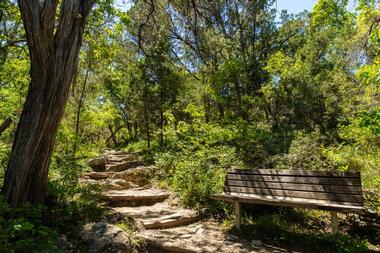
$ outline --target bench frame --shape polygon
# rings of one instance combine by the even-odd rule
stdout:
[[[284,175],[289,172],[294,173],[294,170],[285,171],[265,170],[228,170],[225,183],[225,192],[221,194],[215,194],[211,196],[212,199],[231,202],[234,203],[236,219],[236,229],[240,231],[242,218],[241,213],[241,203],[259,204],[289,207],[298,208],[313,209],[329,211],[330,213],[332,233],[335,234],[339,233],[339,225],[337,213],[352,213],[350,212],[361,213],[365,212],[363,203],[359,203],[359,205],[352,205],[336,203],[326,203],[326,201],[320,201],[312,199],[302,199],[274,196],[265,196],[257,194],[245,193],[238,193],[226,192],[226,187],[228,190],[227,181],[228,181],[227,176],[230,173],[234,173],[239,172],[244,174],[246,171],[249,173],[271,173],[277,175],[276,173]],[[312,177],[314,173],[317,175],[332,175],[336,177],[344,178],[347,176],[356,177],[360,180],[360,173],[326,172],[320,172],[302,171],[302,170],[295,173],[304,174]],[[362,194],[361,190],[358,194]],[[361,188],[361,182],[360,184],[360,190]]]

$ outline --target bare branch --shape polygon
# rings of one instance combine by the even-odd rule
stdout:
[[[373,31],[377,28],[380,23],[380,17],[376,17],[372,22],[372,24],[371,24],[369,29],[366,34],[364,40],[365,40],[364,43],[364,48],[367,48],[368,46],[369,38]]]
[[[150,0],[148,4],[150,5],[150,10],[148,15],[144,23],[142,23],[139,25],[138,34],[138,46],[141,51],[142,51],[145,56],[148,56],[148,54],[144,51],[142,43],[142,31],[144,27],[145,26],[147,25],[149,21],[155,10],[155,6],[153,2],[153,0]]]

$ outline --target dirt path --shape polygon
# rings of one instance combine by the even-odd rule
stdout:
[[[140,229],[137,236],[146,240],[149,252],[182,252],[186,253],[215,252],[241,253],[256,252],[284,252],[283,250],[261,245],[256,242],[242,242],[235,236],[226,234],[219,223],[202,218],[202,215],[193,210],[181,207],[180,203],[173,193],[153,187],[150,182],[155,172],[155,167],[144,163],[142,157],[137,154],[129,154],[122,152],[109,151],[91,165],[98,169],[102,167],[106,172],[94,172],[86,173],[83,180],[86,183],[93,183],[102,185],[104,189],[103,197],[109,207],[133,220]]]

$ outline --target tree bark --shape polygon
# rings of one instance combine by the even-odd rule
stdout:
[[[116,135],[115,134],[120,130],[124,127],[123,126],[119,128],[114,131],[113,130],[111,125],[108,125],[109,130],[110,130],[111,135],[108,139],[107,137],[106,143],[107,143],[112,139],[114,143],[114,146],[117,146],[118,144],[116,137]]]
[[[10,126],[12,122],[12,118],[10,117],[6,119],[0,126],[0,135]]]
[[[80,119],[83,103],[84,103],[86,90],[88,77],[89,75],[89,65],[86,70],[85,78],[83,82],[83,84],[80,95],[77,107],[75,125],[75,137],[73,147],[73,157],[75,158],[77,150],[77,146],[79,137],[80,127]]]
[[[27,202],[34,204],[40,203],[44,201],[49,166],[57,132],[67,101],[69,89],[74,77],[77,68],[79,52],[82,41],[86,20],[93,5],[93,0],[47,0],[43,1],[37,0],[19,0],[18,3],[20,8],[27,37],[31,63],[31,79],[25,104],[17,128],[10,158],[4,181],[2,192],[11,206],[17,206]],[[56,20],[57,9],[59,9],[59,21]]]
[[[150,149],[151,143],[151,142],[150,123],[148,103],[149,103],[148,98],[148,88],[146,84],[144,86],[144,92],[143,96],[144,101],[143,102],[144,112],[143,114],[145,126],[147,141],[147,148]]]

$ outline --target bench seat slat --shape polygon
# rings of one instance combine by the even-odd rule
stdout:
[[[360,173],[358,172],[341,172],[333,171],[335,172],[325,171],[316,171],[294,170],[283,170],[263,169],[228,169],[227,172],[229,174],[246,174],[261,175],[265,175],[296,176],[301,176],[322,177],[331,177],[360,178]]]
[[[297,177],[291,176],[275,176],[277,175],[272,176],[266,175],[268,176],[259,175],[231,174],[227,174],[226,179],[229,180],[243,180],[261,182],[270,182],[291,183],[314,184],[326,185],[347,186],[361,186],[361,182],[359,178],[339,178],[317,177],[305,177],[301,176]]]
[[[288,197],[292,197],[308,199],[323,200],[332,200],[338,202],[349,202],[355,205],[362,205],[363,201],[362,195],[342,194],[314,192],[283,190],[257,188],[238,187],[232,186],[225,186],[225,192],[230,193],[228,192],[243,193],[248,193],[263,195],[268,195]]]
[[[271,196],[248,194],[226,193],[221,194],[215,194],[211,196],[212,199],[232,202],[251,203],[270,205],[279,206],[291,207],[296,208],[304,208],[331,211],[348,212],[352,212],[363,213],[365,209],[361,206],[350,205],[350,203],[343,203],[331,201],[321,200],[314,200],[298,198]]]
[[[307,191],[314,192],[340,193],[344,193],[358,195],[362,195],[362,190],[360,186],[342,186],[332,185],[310,184],[292,183],[270,182],[261,182],[245,180],[226,180],[225,184],[228,186],[246,187],[251,188],[275,189],[284,190]]]

